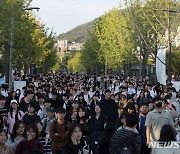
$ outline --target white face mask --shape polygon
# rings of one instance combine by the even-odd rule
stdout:
[[[168,99],[167,102],[170,103],[171,101],[172,100]]]

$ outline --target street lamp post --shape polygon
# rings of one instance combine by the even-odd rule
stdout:
[[[142,54],[141,49],[138,45],[137,50],[139,53],[140,54],[139,59],[139,80],[141,78],[142,74],[142,68],[141,70],[142,66],[142,57],[141,59]]]
[[[30,60],[30,36],[28,36],[28,42],[27,49],[28,47],[27,60],[27,70],[26,71],[28,72],[26,72],[28,76],[29,74]],[[30,8],[26,8],[23,10],[30,11],[35,10],[39,11],[40,8],[38,7],[28,7]]]
[[[170,5],[170,0],[168,0],[168,6],[167,10],[163,10],[161,11],[167,12],[168,17],[167,24],[167,41],[168,53],[167,60],[167,64],[168,70],[167,68],[168,77],[168,81],[171,82],[172,78],[172,48],[171,33],[171,22],[170,13],[180,13],[174,10],[171,10]]]
[[[13,54],[14,39],[14,6],[12,9],[11,25],[11,31],[10,46],[10,55],[9,70],[9,90],[12,91],[12,74],[13,76],[12,72],[12,68]]]
[[[10,46],[10,55],[9,59],[10,57],[9,66],[9,90],[12,91],[12,75],[13,77],[12,70],[13,55],[14,41],[14,24],[15,16],[14,18],[15,10],[13,6],[12,10],[11,23],[11,31]],[[23,9],[29,11],[36,10],[38,11],[40,8],[38,7],[30,7],[29,8],[25,8]]]

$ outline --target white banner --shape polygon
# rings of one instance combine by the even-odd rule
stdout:
[[[159,82],[164,85],[166,85],[166,81],[167,77],[166,72],[166,67],[165,63],[166,57],[166,52],[167,48],[166,47],[162,47],[158,50],[157,55],[158,58],[156,58],[156,73],[158,82]]]
[[[174,88],[175,88],[177,92],[180,90],[180,81],[173,81],[170,83],[172,83]]]
[[[5,76],[1,78],[0,79],[0,86],[3,84],[7,83],[6,82]]]
[[[26,81],[14,81],[14,91],[16,91],[18,89],[22,90],[22,88],[26,86]]]

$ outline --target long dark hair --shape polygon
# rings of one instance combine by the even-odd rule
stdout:
[[[80,97],[82,97],[82,102],[86,102],[85,101],[83,93],[80,93],[78,96],[78,101],[80,104],[81,100],[80,102]]]
[[[21,95],[21,91],[22,90],[18,89],[16,91],[16,96],[20,96]],[[17,93],[18,90],[19,93]]]
[[[176,141],[176,136],[174,128],[170,125],[167,124],[163,126],[160,132],[160,137],[159,141],[167,142],[172,141]]]
[[[70,142],[71,138],[71,137],[75,129],[78,127],[82,133],[82,129],[80,125],[76,123],[72,124],[71,124],[68,129],[68,138]]]
[[[25,125],[23,121],[19,120],[17,121],[16,121],[13,127],[12,134],[11,135],[11,139],[13,143],[14,141],[14,140],[18,134],[17,135],[17,130],[21,124],[23,124],[25,129]],[[23,137],[25,136],[25,132],[24,130]]]
[[[45,137],[46,136],[45,127],[44,127],[42,122],[41,121],[37,121],[36,124],[36,125],[39,124],[42,126],[42,130],[43,131],[39,132],[39,137]]]
[[[35,139],[36,141],[39,140],[39,133],[37,125],[34,123],[33,124],[29,124],[26,130],[26,138],[27,136],[27,132],[31,130],[31,129],[35,132],[36,136]]]
[[[3,128],[3,118],[0,113],[0,130],[4,129]]]
[[[18,113],[21,117],[21,113],[19,111],[19,105],[17,104],[16,103],[17,107],[17,111],[15,115],[15,122],[16,120],[20,120],[18,118]],[[10,106],[10,114],[11,118],[14,118],[13,115],[13,110],[12,106],[13,102]]]
[[[8,139],[8,134],[6,130],[2,129],[0,129],[0,134],[4,132],[6,135],[7,139],[6,140]]]
[[[87,112],[85,108],[86,107],[81,106],[78,108],[78,112],[77,119],[79,123],[81,119],[83,122],[86,122],[87,118],[88,120],[87,116]],[[79,111],[81,110],[85,112],[85,115],[83,117],[79,117]]]

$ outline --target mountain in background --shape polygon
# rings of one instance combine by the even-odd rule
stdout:
[[[94,31],[94,24],[99,21],[99,18],[94,19],[93,21],[80,25],[73,29],[65,33],[61,34],[58,36],[57,36],[55,40],[67,40],[73,42],[83,42],[87,40],[89,36],[89,32],[90,33]]]

